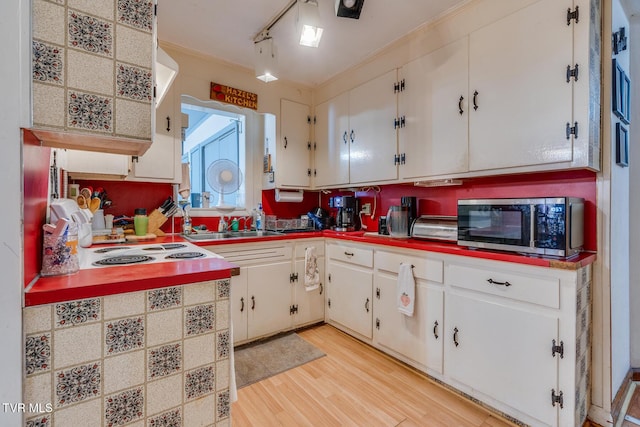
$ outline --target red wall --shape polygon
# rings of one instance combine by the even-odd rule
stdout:
[[[568,196],[584,198],[586,202],[585,211],[585,249],[592,251],[597,250],[596,235],[596,173],[584,170],[577,171],[508,175],[482,178],[464,179],[462,185],[443,187],[418,187],[411,184],[394,184],[379,186],[380,191],[356,192],[361,204],[370,202],[375,210],[373,218],[363,215],[363,221],[369,231],[377,231],[377,217],[385,214],[391,205],[399,205],[401,196],[415,196],[418,200],[418,215],[457,215],[457,199],[472,198],[538,197]],[[77,181],[81,185],[103,186],[114,203],[105,213],[132,215],[135,207],[145,207],[149,212],[160,205],[172,192],[171,184],[140,183],[121,181]],[[327,194],[315,192],[306,192],[301,203],[275,202],[275,190],[264,190],[262,194],[263,209],[267,215],[275,215],[280,218],[298,218],[318,206],[323,207],[335,215],[335,210],[329,208],[329,198],[336,195],[354,193],[341,193],[334,191]],[[194,220],[194,225],[206,225],[208,229],[215,230],[218,225],[218,217],[199,217]],[[161,228],[165,231],[171,231],[170,220]],[[180,218],[175,219],[175,230],[180,230]]]
[[[399,204],[401,196],[415,196],[418,200],[418,213],[422,215],[456,215],[458,198],[538,197],[571,196],[585,198],[585,250],[597,251],[596,230],[596,173],[579,169],[578,171],[511,175],[484,178],[464,179],[462,185],[446,187],[417,187],[410,184],[391,184],[378,187],[380,191],[356,192],[361,204],[370,202],[375,210],[373,220],[368,216],[363,216],[364,223],[369,231],[377,231],[377,217],[386,214],[389,206]],[[41,265],[42,226],[46,213],[50,149],[40,146],[37,140],[28,138],[25,134],[24,156],[25,166],[24,176],[25,202],[25,283],[29,283],[38,273]],[[115,215],[132,215],[135,208],[144,206],[150,213],[172,194],[172,186],[168,184],[145,183],[122,181],[75,181],[82,186],[103,187],[114,204],[104,211]],[[282,218],[298,218],[319,205],[329,211],[329,197],[341,194],[335,191],[329,193],[305,192],[302,203],[276,202],[274,190],[265,190],[262,194],[264,213]],[[209,229],[217,229],[218,217],[199,217],[194,220],[195,225],[205,224]],[[167,221],[162,229],[167,232],[171,231],[171,222]],[[180,230],[180,218],[175,218],[175,232]]]
[[[167,198],[173,194],[173,189],[171,184],[161,183],[153,183],[122,181],[74,180],[69,183],[76,183],[80,185],[80,188],[90,186],[94,189],[101,187],[107,192],[107,198],[112,201],[112,205],[104,210],[105,214],[133,216],[135,208],[145,208],[149,213],[160,206]]]
[[[368,203],[377,204],[373,222],[368,215],[362,218],[369,231],[377,231],[377,217],[385,214],[391,205],[399,205],[401,196],[415,196],[418,200],[418,215],[444,215],[455,216],[457,212],[457,200],[472,198],[546,197],[565,196],[585,198],[585,250],[597,251],[596,230],[596,173],[584,170],[579,171],[510,175],[483,178],[465,179],[462,185],[445,187],[418,187],[411,185],[392,184],[380,187],[380,193],[370,192],[356,192],[361,204]],[[339,193],[323,196],[323,207],[328,209],[328,198]]]
[[[24,220],[24,286],[28,285],[40,272],[42,256],[43,232],[42,226],[45,222],[48,199],[49,167],[51,150],[47,147],[40,147],[40,141],[29,132],[23,130],[23,178],[24,206],[23,210]]]

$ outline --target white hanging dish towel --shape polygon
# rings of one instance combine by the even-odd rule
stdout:
[[[304,283],[306,291],[310,291],[314,290],[318,288],[320,284],[320,277],[317,262],[316,248],[312,246],[305,249],[305,274]]]
[[[408,316],[413,316],[415,295],[415,280],[413,276],[413,266],[408,263],[401,263],[398,272],[397,295],[397,304],[399,312]]]

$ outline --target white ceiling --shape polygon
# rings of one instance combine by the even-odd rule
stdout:
[[[335,0],[318,0],[320,17],[324,32],[319,48],[300,47],[295,34],[296,5],[270,31],[277,48],[279,78],[314,86],[319,84],[361,62],[376,52],[415,29],[469,0],[366,0],[359,20],[335,16]],[[158,0],[158,39],[249,68],[253,68],[253,40],[257,33],[285,8],[290,0]]]

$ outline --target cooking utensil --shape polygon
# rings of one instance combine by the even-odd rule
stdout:
[[[85,187],[80,190],[80,195],[84,197],[86,201],[90,200],[92,198],[93,192],[91,187]]]
[[[91,199],[89,206],[90,211],[93,213],[97,212],[95,211],[99,209],[100,209],[101,203],[101,202],[100,198],[96,197],[95,197]]]
[[[87,209],[88,207],[87,200],[83,195],[79,195],[76,200],[79,207],[83,209]]]

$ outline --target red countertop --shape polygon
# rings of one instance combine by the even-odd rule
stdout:
[[[534,255],[526,255],[497,251],[472,249],[452,243],[423,240],[411,238],[396,238],[388,236],[383,236],[362,232],[340,233],[325,231],[324,237],[363,243],[373,244],[408,249],[412,249],[492,260],[510,262],[527,265],[573,270],[581,268],[594,262],[597,254],[585,252],[569,259],[559,259]]]
[[[32,286],[25,291],[25,307],[71,300],[110,295],[226,278],[236,273],[238,266],[218,258],[206,258],[176,262],[147,264],[84,270],[70,275],[39,278]],[[279,236],[218,240],[207,242],[192,242],[200,246],[213,246],[225,244],[244,243],[311,238],[329,238],[367,244],[371,244],[449,254],[552,268],[575,270],[594,262],[597,254],[583,253],[568,260],[547,258],[494,251],[468,249],[453,243],[444,243],[414,239],[402,239],[375,235],[361,231],[357,232],[337,232],[326,230],[324,231],[289,233]],[[185,241],[178,235],[164,237],[151,241],[142,241],[141,244]]]

